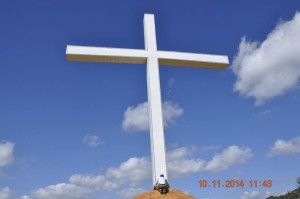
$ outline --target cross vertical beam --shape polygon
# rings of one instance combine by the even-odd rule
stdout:
[[[153,184],[155,184],[156,180],[160,174],[164,174],[167,179],[167,175],[164,134],[163,123],[161,97],[159,71],[159,64],[175,66],[183,66],[199,68],[225,69],[229,63],[228,57],[221,55],[214,55],[194,53],[177,52],[169,51],[157,51],[155,30],[154,15],[148,14],[144,14],[145,50],[139,49],[126,49],[101,47],[79,46],[68,45],[66,51],[67,59],[71,61],[105,62],[116,63],[147,64],[148,103],[150,118],[150,128],[151,150],[152,162]]]
[[[145,49],[148,53],[147,64],[147,76],[148,96],[149,118],[150,134],[152,165],[152,170],[153,184],[155,184],[157,178],[163,173],[167,179],[167,173],[165,149],[165,143],[164,134],[162,109],[161,94],[160,86],[159,67],[157,53],[157,46],[156,41],[155,28],[154,15],[145,15],[144,20]]]

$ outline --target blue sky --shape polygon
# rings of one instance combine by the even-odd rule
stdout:
[[[193,195],[200,199],[262,199],[271,194],[277,195],[296,188],[295,178],[299,177],[300,153],[300,95],[299,91],[300,67],[300,2],[291,0],[241,1],[236,0],[224,1],[146,1],[142,0],[116,1],[43,1],[31,0],[27,1],[0,1],[0,199],[58,199],[129,198],[136,193],[151,189],[150,144],[147,116],[146,65],[70,62],[66,60],[65,51],[67,45],[76,45],[144,49],[143,13],[155,14],[157,45],[159,50],[228,55],[231,65],[225,70],[216,70],[161,66],[160,71],[169,179],[171,186]],[[245,188],[200,188],[198,180],[220,180],[223,186],[225,180],[238,180],[245,181]],[[250,188],[249,180],[273,180],[272,188]]]

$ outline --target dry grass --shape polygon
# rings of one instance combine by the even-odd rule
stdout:
[[[176,189],[170,189],[169,193],[165,195],[160,194],[157,190],[153,191],[150,191],[142,193],[132,198],[135,199],[196,199],[196,198],[190,195],[184,193]]]

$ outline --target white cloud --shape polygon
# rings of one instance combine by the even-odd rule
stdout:
[[[300,31],[300,13],[296,13],[293,19],[289,21],[279,23],[276,27],[261,44],[255,42],[251,42],[243,38],[239,46],[239,50],[237,56],[234,58],[232,68],[237,77],[234,87],[234,90],[247,97],[254,97],[256,100],[256,105],[260,105],[272,98],[282,95],[289,90],[297,88],[300,76],[300,37],[299,39]]]
[[[213,157],[211,161],[208,162],[205,168],[208,171],[213,171],[213,172],[226,170],[227,169],[232,166],[238,164],[243,164],[253,156],[252,152],[250,148],[242,147],[240,147],[233,145],[231,146],[230,146],[221,153],[217,154]]]
[[[20,199],[31,199],[31,197],[26,195],[22,196],[21,195]]]
[[[9,187],[5,187],[5,188],[0,189],[0,198],[3,199],[16,199],[16,197],[14,197],[12,192]]]
[[[41,188],[32,192],[31,193],[30,195],[35,199],[54,199],[52,198],[59,199],[92,199],[96,198],[95,195],[95,191],[87,187],[79,186],[73,184],[67,183],[59,183],[59,184],[47,186],[46,188]]]
[[[181,116],[184,112],[184,110],[176,104],[174,104],[170,101],[165,101],[162,106],[163,112],[164,127],[165,126],[169,126],[173,123],[175,119]]]
[[[114,191],[121,187],[121,186],[125,184],[129,184],[130,186],[134,186],[146,181],[151,178],[151,166],[149,158],[142,157],[142,158],[133,157],[122,163],[121,163],[119,167],[111,167],[106,170],[105,175],[99,175],[77,174],[70,176],[70,183],[80,186],[85,187],[91,188],[97,191]]]
[[[69,182],[52,185],[32,191],[29,195],[19,199],[30,199],[29,196],[35,199],[94,199],[100,192],[114,192],[118,195],[124,198],[130,198],[143,190],[138,187],[142,183],[152,180],[150,157],[132,157],[123,162],[117,167],[109,167],[104,173],[99,175],[85,174],[75,174],[69,177]],[[247,148],[240,148],[236,146],[231,146],[226,149],[220,154],[215,155],[211,161],[207,164],[205,160],[195,157],[195,155],[198,150],[195,146],[191,146],[189,147],[185,147],[177,148],[167,152],[167,165],[169,173],[169,178],[181,178],[202,171],[218,171],[226,169],[233,165],[245,162],[251,155],[251,150]],[[218,165],[219,161],[223,161],[226,166],[224,167]],[[224,161],[227,157],[229,160]],[[5,194],[9,191],[5,190]],[[12,199],[16,198],[8,198]]]
[[[80,174],[74,174],[69,178],[70,183],[74,184],[78,186],[90,188],[90,189],[100,191],[112,191],[116,189],[119,185],[115,183],[108,181],[108,179],[103,175],[98,175]]]
[[[262,193],[257,191],[254,191],[250,192],[245,192],[241,195],[240,199],[264,199],[272,195],[271,194],[271,193],[267,191],[268,192]]]
[[[141,103],[136,106],[131,106],[127,108],[124,114],[124,118],[122,123],[122,127],[125,131],[130,132],[136,132],[145,131],[149,129],[149,124],[148,107],[148,103],[146,102],[142,103]]]
[[[199,172],[204,170],[205,166],[205,160],[199,159],[192,159],[184,158],[180,160],[175,160],[168,162],[168,170],[170,178],[181,178],[189,175],[195,173]]]
[[[15,196],[15,195],[12,190],[8,187],[3,187],[5,188],[0,189],[0,199],[30,199],[30,197],[26,195],[19,197]]]
[[[300,136],[299,136],[287,141],[279,139],[277,139],[273,146],[270,149],[270,153],[269,151],[268,156],[281,155],[288,155],[296,153],[300,153]]]
[[[196,150],[196,148],[192,146],[193,147],[183,147],[175,149],[171,151],[167,152],[166,156],[167,160],[167,165],[170,178],[180,178],[204,170],[205,164],[205,160],[204,160],[197,158],[192,158],[193,154]]]
[[[126,162],[121,163],[121,165],[117,168],[112,167],[107,170],[106,175],[108,179],[112,179],[117,182],[123,184],[128,182],[133,186],[137,185],[150,179],[151,177],[151,164],[149,158],[143,157],[142,158],[132,157],[133,158],[129,158]]]
[[[97,146],[102,144],[105,142],[98,137],[99,136],[93,135],[86,135],[83,139],[83,143],[84,143],[90,147],[97,147]]]
[[[220,153],[214,155],[212,159],[209,161],[194,157],[194,153],[197,149],[194,147],[183,147],[167,152],[168,170],[170,178],[179,178],[203,171],[210,171],[214,172],[221,171],[225,170],[237,164],[243,164],[253,156],[250,148],[240,147],[233,145],[227,148]],[[213,147],[208,147],[208,149],[213,149],[215,150],[221,146],[217,146]]]
[[[96,198],[97,193],[101,192],[110,191],[115,191],[119,193],[123,193],[123,196],[129,195],[142,190],[138,188],[132,188],[141,183],[147,181],[151,179],[151,168],[149,159],[144,157],[140,158],[133,157],[122,163],[121,163],[119,167],[112,167],[107,169],[104,175],[79,174],[75,174],[71,176],[68,183],[61,183],[54,185],[52,185],[32,191],[30,195],[35,199],[53,199],[51,198],[60,199],[92,199]],[[128,189],[121,190],[117,191],[125,184],[130,186]]]
[[[14,159],[14,153],[13,155],[14,149],[14,143],[6,141],[1,141],[0,144],[0,168],[3,167],[9,166],[13,161]]]
[[[193,153],[197,150],[196,147],[192,146],[188,147],[183,147],[177,148],[167,152],[167,157],[168,161],[172,161],[177,160],[188,157],[188,156],[192,156]]]
[[[117,192],[120,197],[123,198],[133,198],[133,196],[135,196],[145,191],[144,189],[138,188],[127,188],[129,189],[125,189]]]
[[[136,132],[147,131],[149,128],[149,119],[148,108],[148,104],[149,103],[145,102],[137,105],[128,107],[125,112],[122,124],[122,128],[127,132],[132,132],[132,133]],[[162,106],[164,125],[166,127],[173,123],[176,118],[180,117],[183,113],[183,109],[176,104],[175,104],[170,101],[165,101],[167,102],[163,102]]]
[[[129,184],[132,188],[142,183],[151,180],[151,163],[149,157],[143,157],[139,158],[133,157],[122,163],[117,167],[111,167],[106,170],[105,175],[88,175],[78,174],[70,176],[70,182],[79,186],[92,187],[97,190],[105,191],[109,191],[116,190],[125,184]],[[193,158],[193,154],[196,150],[196,147],[185,147],[177,148],[173,150],[167,152],[167,165],[169,173],[169,178],[180,178],[200,171],[204,171],[206,161],[198,158]]]

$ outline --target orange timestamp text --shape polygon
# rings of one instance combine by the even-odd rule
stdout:
[[[242,188],[246,187],[251,188],[258,188],[262,187],[267,188],[271,188],[272,186],[272,180],[251,180],[247,181],[241,180],[227,180],[223,181],[219,180],[211,180],[213,181],[205,180],[200,180],[199,183],[200,188]]]

